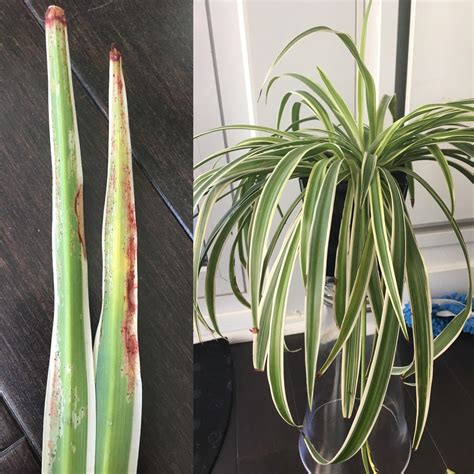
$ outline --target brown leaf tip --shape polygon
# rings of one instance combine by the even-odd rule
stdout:
[[[52,5],[48,7],[48,8],[45,14],[45,27],[52,26],[58,22],[66,26],[66,19],[64,10],[58,6]]]
[[[119,61],[121,58],[121,54],[116,47],[115,44],[112,44],[110,51],[109,57],[111,61]]]

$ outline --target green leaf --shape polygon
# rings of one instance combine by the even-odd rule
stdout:
[[[350,36],[345,33],[339,32],[324,26],[318,26],[306,30],[295,37],[286,45],[276,58],[270,67],[264,80],[263,85],[267,82],[271,73],[274,68],[294,45],[304,38],[310,35],[318,32],[335,34],[344,44],[357,63],[361,76],[365,84],[366,100],[370,127],[374,129],[376,121],[375,99],[376,95],[375,90],[375,83],[370,73],[364,63],[355,45]],[[260,91],[261,96],[262,91]]]
[[[449,191],[451,202],[451,213],[454,214],[455,204],[455,200],[453,179],[451,173],[448,162],[440,149],[438,145],[432,145],[428,147],[431,152],[438,163],[444,176]]]
[[[292,109],[291,119],[293,124],[292,129],[293,131],[297,131],[299,128],[296,124],[300,123],[299,122],[300,116],[301,102],[297,102],[293,104]]]
[[[377,160],[376,156],[371,154],[365,153],[362,163],[361,175],[360,196],[360,205],[363,205],[366,197],[368,193],[370,185],[374,176],[376,168]]]
[[[303,433],[305,443],[314,459],[319,463],[324,465],[343,462],[349,459],[358,452],[367,439],[381,410],[390,378],[391,370],[395,356],[398,337],[399,327],[394,312],[391,308],[389,298],[385,298],[384,309],[374,355],[373,362],[370,367],[365,390],[362,396],[360,405],[356,413],[350,430],[342,446],[332,459],[328,460],[320,454]]]
[[[258,319],[259,321],[258,308],[260,298],[263,264],[266,243],[270,230],[269,225],[272,220],[282,193],[292,174],[295,169],[304,156],[311,151],[318,153],[325,151],[329,148],[335,150],[339,153],[334,146],[325,144],[313,144],[296,149],[291,151],[280,161],[271,174],[264,187],[256,208],[250,234],[251,236],[249,259],[249,272],[251,296],[252,314],[253,327],[258,328]]]
[[[303,103],[314,113],[316,118],[321,121],[321,122],[328,132],[334,132],[334,127],[327,113],[321,103],[310,94],[305,91],[295,91],[290,93],[301,98]]]
[[[274,298],[270,328],[270,332],[268,356],[268,379],[273,400],[276,408],[282,418],[290,425],[296,426],[291,414],[286,395],[284,361],[284,326],[285,314],[291,277],[295,263],[299,244],[299,222],[293,229],[281,255],[281,262],[278,273],[274,273],[276,280],[276,284],[273,292]]]
[[[265,257],[263,265],[263,273],[265,273],[275,248],[281,235],[283,231],[294,211],[302,200],[305,195],[305,191],[302,191],[296,198],[287,210],[281,219],[273,235],[268,247]]]
[[[278,136],[289,138],[293,138],[293,135],[290,133],[284,132],[280,130],[262,126],[245,124],[238,124],[234,125],[230,125],[218,127],[202,132],[194,136],[194,139],[196,139],[211,133],[215,133],[220,131],[237,130],[257,131],[267,133]]]
[[[433,341],[432,334],[431,301],[427,272],[424,261],[418,248],[412,227],[407,225],[407,258],[410,263],[407,267],[407,276],[412,313],[416,388],[416,402],[417,410],[414,434],[412,444],[415,451],[418,447],[427,421],[433,374]]]
[[[354,327],[342,348],[341,371],[341,384],[340,388],[341,398],[341,410],[343,418],[347,419],[351,417],[354,409],[357,393],[357,389],[359,381],[359,375],[361,366],[362,354],[361,339],[362,341],[362,329],[361,320],[357,319]]]
[[[383,404],[389,382],[396,351],[399,329],[399,325],[396,318],[393,304],[387,292],[385,296],[382,315],[374,351],[361,401],[348,434],[341,447],[332,459],[328,460],[321,455],[305,436],[305,442],[314,459],[321,464],[329,464],[343,462],[353,456],[365,443],[376,421]],[[403,270],[405,263],[405,251],[403,245],[394,245],[393,250],[393,265],[396,278],[396,289],[399,299],[403,290]],[[392,238],[398,232],[396,225],[392,225]]]
[[[351,292],[346,310],[342,322],[339,334],[326,360],[319,370],[319,374],[323,374],[334,360],[352,332],[360,314],[361,309],[365,301],[365,297],[373,267],[374,257],[374,248],[373,237],[370,232],[367,237],[355,280]]]
[[[319,74],[340,114],[343,119],[341,123],[349,134],[350,138],[359,143],[359,145],[362,149],[363,145],[357,127],[357,125],[353,117],[349,108],[342,97],[337,91],[325,73],[318,67],[317,69]]]
[[[249,209],[253,202],[253,199],[244,206],[240,206],[236,212],[227,220],[215,239],[208,257],[208,261],[206,270],[205,285],[205,296],[209,317],[216,332],[222,337],[223,337],[219,329],[215,309],[215,280],[221,255],[225,244],[238,220],[249,215],[250,211]]]
[[[95,404],[94,377],[87,277],[87,265],[84,229],[82,168],[68,45],[66,20],[63,9],[52,5],[46,12],[45,19],[48,82],[49,120],[51,143],[52,183],[52,251],[54,294],[54,317],[44,411],[42,462],[42,473],[83,472],[94,472],[95,440]]]
[[[421,184],[430,194],[446,216],[458,240],[465,259],[468,279],[467,301],[471,301],[472,297],[472,278],[470,266],[470,260],[468,250],[461,232],[454,218],[442,200],[433,188],[420,176],[416,173],[410,170],[404,170]],[[462,330],[467,319],[471,313],[471,306],[467,304],[463,311],[453,318],[450,322],[434,340],[434,353],[433,358],[436,359],[447,350],[456,339]],[[394,368],[393,374],[403,374],[405,378],[408,377],[414,373],[413,364],[405,367]],[[394,171],[398,171],[402,169],[395,168]]]
[[[103,227],[103,294],[102,309],[94,346],[96,377],[96,405],[97,411],[96,434],[96,453],[95,466],[96,472],[135,472],[137,468],[140,434],[142,405],[138,331],[138,306],[137,242],[132,159],[125,81],[123,76],[121,55],[113,46],[110,52],[109,115],[109,164]]]
[[[305,314],[306,314],[305,345],[306,375],[308,403],[311,407],[313,397],[320,336],[320,325],[324,290],[326,267],[326,259],[329,240],[329,233],[338,175],[341,165],[341,161],[335,161],[330,166],[322,186],[321,193],[316,205],[316,211],[313,217],[312,222],[309,243],[309,259],[312,263],[308,269],[307,280],[307,292]]]
[[[240,228],[230,250],[229,263],[229,282],[233,293],[236,297],[239,302],[248,308],[250,308],[250,304],[241,291],[238,285],[237,279],[235,271],[235,255],[237,247],[240,241],[240,238],[242,234],[243,228]]]
[[[379,173],[377,172],[374,177],[369,189],[369,197],[372,220],[371,221],[378,261],[381,269],[382,275],[396,315],[405,338],[408,339],[408,334],[402,311],[401,300],[396,288],[396,279],[392,261],[385,223],[385,219]]]
[[[362,76],[359,70],[356,77],[356,94],[357,114],[359,125],[359,129],[362,133],[363,129],[364,113],[363,100],[364,94],[362,80]],[[371,8],[372,4],[372,0],[369,0],[368,4],[365,10],[362,23],[361,33],[359,45],[359,50],[361,59],[363,60],[365,55],[365,51],[367,31],[367,27]]]
[[[336,280],[335,284],[334,307],[335,317],[337,326],[340,327],[342,323],[345,312],[346,305],[346,301],[348,297],[348,284],[351,284],[347,280],[347,263],[350,227],[354,197],[352,181],[348,184],[342,217],[339,235],[335,266],[335,276]]]
[[[303,216],[301,228],[301,248],[300,253],[301,269],[304,282],[306,286],[307,279],[309,255],[309,245],[311,234],[311,226],[313,222],[314,216],[317,210],[317,203],[322,191],[322,187],[327,171],[327,167],[331,160],[327,159],[323,159],[314,166],[305,189],[305,193],[303,207]]]
[[[279,109],[277,114],[276,127],[278,129],[280,128],[281,124],[281,120],[285,109],[288,102],[292,95],[292,92],[288,92],[283,95],[283,96],[280,103]]]
[[[392,114],[392,118],[394,118],[394,113],[395,95],[391,96],[384,94],[381,99],[376,113],[376,130],[375,135],[378,135],[382,131],[384,126],[384,122],[387,110],[389,110]]]
[[[360,320],[356,322],[354,330],[348,337],[346,342],[342,348],[341,387],[341,395],[342,415],[346,418],[350,418],[354,407],[359,379],[360,368],[362,360],[361,356],[362,325]],[[367,239],[366,210],[362,205],[355,205],[351,225],[351,231],[348,260],[349,264],[346,268],[347,275],[346,279],[351,289],[356,280],[358,270],[363,250],[364,242]],[[355,203],[360,202],[360,172],[352,166],[351,173],[351,177],[356,180]]]
[[[210,331],[219,331],[218,327],[213,329],[208,325],[197,304],[198,294],[199,273],[201,268],[202,258],[201,251],[204,241],[206,227],[215,203],[226,186],[227,185],[213,188],[202,204],[200,210],[194,231],[193,250],[193,301],[194,317]]]

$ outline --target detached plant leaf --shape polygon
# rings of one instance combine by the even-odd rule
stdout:
[[[113,474],[135,472],[137,467],[142,405],[142,395],[137,328],[137,238],[131,148],[126,94],[120,53],[113,46],[110,53],[109,113],[109,153],[108,176],[103,225],[103,298],[101,316],[95,342],[96,394],[97,399],[96,472]]]
[[[49,116],[53,178],[52,245],[54,288],[54,317],[44,415],[42,473],[75,473],[94,472],[95,423],[95,410],[92,349],[89,310],[86,254],[83,219],[83,185],[81,160],[73,93],[67,34],[66,18],[62,9],[52,5],[47,11],[45,17],[49,97]]]

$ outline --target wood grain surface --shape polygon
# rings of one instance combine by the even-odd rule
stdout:
[[[24,2],[8,2],[8,6],[0,10],[0,278],[1,297],[0,316],[0,390],[23,437],[0,453],[0,472],[38,472],[40,464],[31,462],[40,455],[44,398],[53,316],[53,289],[51,256],[51,164],[49,144],[46,66],[43,31]],[[139,333],[143,386],[143,413],[139,473],[188,473],[192,468],[192,380],[191,240],[149,180],[148,170],[134,165],[138,234],[139,308]],[[85,229],[88,255],[91,316],[94,332],[99,317],[101,297],[101,227],[106,179],[108,123],[104,114],[79,81],[75,80],[74,85],[84,173]],[[81,53],[92,77],[97,74],[97,90],[101,91],[108,80],[105,66],[99,63],[98,52],[90,46],[101,35],[98,30]],[[141,150],[158,146],[147,134],[147,128],[153,128],[153,117],[145,114],[143,129],[134,104],[132,145],[141,143]],[[180,184],[173,155],[162,155],[158,167],[169,168],[160,178],[183,197],[191,179]],[[129,102],[133,104],[133,88],[150,81],[130,67],[127,71],[127,83],[133,84]],[[122,15],[141,2],[118,2],[122,8],[116,11],[115,19]],[[140,20],[148,22],[147,14],[134,14],[135,35],[141,35]],[[106,63],[108,36],[100,42],[105,49],[101,61]],[[79,37],[82,25],[79,21],[69,25]],[[150,84],[142,86],[142,92],[150,93]],[[79,43],[72,40],[71,49],[80,47]],[[149,150],[150,164],[155,155]],[[168,181],[173,173],[174,184]],[[78,55],[77,49],[72,54],[73,58]],[[191,121],[187,115],[182,121]]]
[[[211,474],[283,474],[304,472],[297,449],[298,432],[284,423],[274,408],[269,391],[267,376],[252,369],[252,350],[251,343],[231,345],[234,371],[234,397],[231,418],[222,448]],[[472,382],[474,378],[474,336],[463,333],[453,345],[435,364],[431,403],[428,421],[419,449],[412,453],[406,474],[446,474],[448,468],[457,473],[467,474],[474,472],[474,439],[472,435],[474,420]],[[285,353],[289,407],[295,412],[297,422],[302,422],[306,408],[306,394],[304,364],[304,350],[294,353]],[[403,403],[409,430],[412,434],[416,416],[416,396],[414,387],[405,386]],[[413,346],[400,337],[398,347],[398,354],[402,365],[411,362],[413,355]],[[291,350],[304,347],[304,339],[302,334],[286,336],[286,342]],[[353,473],[364,472],[362,466]]]
[[[130,124],[135,156],[155,188],[187,229],[191,229],[192,182],[192,0],[60,0],[58,4],[64,8],[68,19],[72,67],[103,112],[107,111],[108,91],[108,53],[111,43],[115,43],[122,53],[129,105]],[[52,0],[27,0],[26,4],[42,24],[44,12]]]

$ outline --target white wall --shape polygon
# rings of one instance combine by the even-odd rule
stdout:
[[[410,111],[423,104],[450,101],[465,98],[474,97],[474,2],[469,0],[460,1],[456,0],[440,1],[412,0],[412,4],[406,106],[406,110]],[[416,192],[420,198],[418,204],[411,213],[413,221],[418,224],[428,225],[438,222],[446,222],[442,212],[423,189],[417,188]],[[453,171],[457,196],[456,219],[474,219],[474,199],[471,186],[466,184],[466,180],[457,171]],[[414,168],[423,176],[428,176],[432,184],[445,200],[449,200],[449,195],[442,176],[435,163],[417,163]]]
[[[328,1],[254,0],[208,0],[195,0],[194,75],[194,129],[198,132],[223,124],[252,123],[274,126],[280,95],[291,87],[291,79],[276,85],[267,104],[256,101],[261,82],[274,57],[291,38],[308,27],[323,24],[356,36],[363,9],[363,0]],[[412,0],[413,9],[408,70],[407,105],[408,111],[422,103],[474,96],[473,69],[473,2],[443,2]],[[452,290],[463,290],[466,285],[462,256],[446,226],[446,221],[426,194],[417,188],[417,203],[412,215],[430,272],[432,292],[437,295]],[[350,106],[354,108],[355,66],[335,36],[320,35],[304,40],[278,67],[277,72],[299,72],[316,78],[316,65],[320,66],[331,78]],[[382,94],[394,92],[398,0],[375,0],[368,32],[367,62]],[[222,330],[234,341],[250,340],[250,315],[230,293],[224,266],[217,281],[217,302]],[[472,187],[456,177],[458,200],[457,217],[463,220],[465,237],[472,250],[474,238]],[[239,131],[200,139],[195,145],[195,162],[222,147],[226,143],[232,144],[250,134]],[[303,328],[304,290],[295,282],[289,302],[287,332],[300,332]],[[429,164],[420,171],[447,197],[439,170]],[[296,193],[296,186],[286,194],[286,204]],[[241,286],[246,287],[245,279],[239,275]]]

